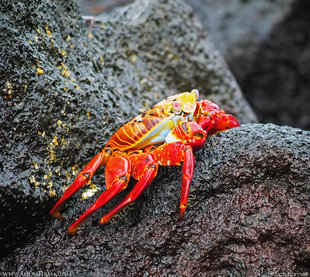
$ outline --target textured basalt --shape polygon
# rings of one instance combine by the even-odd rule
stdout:
[[[101,149],[114,131],[132,117],[166,96],[177,92],[198,88],[203,96],[215,101],[228,112],[233,113],[243,123],[254,121],[255,117],[244,99],[234,79],[193,16],[191,9],[181,1],[168,1],[142,0],[99,18],[90,25],[81,19],[76,5],[70,1],[8,1],[1,4],[0,25],[3,38],[0,42],[1,55],[0,64],[0,207],[1,213],[0,232],[2,252],[5,256],[0,263],[1,270],[19,275],[47,274],[79,276],[165,276],[272,275],[297,273],[306,276],[310,262],[309,198],[310,188],[310,132],[268,124],[249,124],[209,137],[203,149],[195,154],[196,164],[190,195],[190,205],[183,220],[177,221],[181,186],[181,167],[161,167],[156,178],[143,196],[112,224],[97,227],[98,219],[130,190],[135,182],[131,181],[127,189],[106,206],[95,213],[79,230],[75,237],[69,237],[65,231],[95,200],[104,189],[103,170],[98,170],[92,181],[93,197],[81,201],[81,192],[70,199],[61,212],[69,220],[64,222],[48,217],[48,211],[83,166]]]
[[[151,186],[135,204],[127,211],[127,215],[117,220],[115,224],[109,224],[99,227],[94,224],[90,220],[83,225],[75,237],[69,237],[66,233],[66,229],[90,204],[93,200],[89,199],[75,206],[71,206],[64,214],[71,222],[65,223],[51,220],[46,230],[32,243],[10,255],[0,264],[6,271],[23,272],[36,272],[40,271],[55,273],[69,272],[73,275],[90,276],[169,276],[214,276],[225,275],[252,276],[288,274],[298,273],[305,277],[309,270],[310,254],[309,246],[310,236],[309,202],[310,184],[310,133],[296,129],[271,125],[247,124],[209,138],[204,148],[195,154],[196,164],[190,195],[191,201],[185,217],[182,221],[177,221],[181,178],[181,167],[160,168],[159,173]],[[92,217],[97,221],[107,209],[103,208]]]
[[[80,16],[78,6],[71,1],[45,1],[1,1],[0,13],[1,48],[0,71],[0,206],[1,210],[0,231],[2,254],[6,254],[13,248],[26,242],[44,229],[50,208],[66,187],[71,183],[78,172],[97,152],[101,150],[113,132],[131,118],[166,96],[195,88],[200,90],[202,97],[207,97],[216,102],[228,112],[235,114],[241,122],[255,121],[255,117],[243,97],[237,84],[219,55],[213,48],[191,13],[191,9],[180,1],[140,1],[99,19],[93,24],[86,23]],[[104,186],[103,177],[98,177],[95,183],[101,192]]]

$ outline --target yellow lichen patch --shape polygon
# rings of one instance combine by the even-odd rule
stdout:
[[[133,54],[130,58],[130,62],[134,64],[135,63],[137,59],[137,55],[135,54]]]
[[[68,142],[63,138],[65,137],[62,137],[60,144],[63,148],[64,147],[66,146]]]
[[[61,128],[62,122],[63,121],[59,120],[56,122],[59,128]]]
[[[61,73],[64,77],[68,78],[70,75],[70,73],[67,67],[64,63],[61,62],[61,63],[57,65],[57,67],[60,71],[61,69]],[[71,76],[70,80],[73,82],[74,82],[74,80]],[[64,55],[66,55],[66,53],[64,52],[60,52]],[[70,83],[65,83],[68,84]],[[63,49],[62,51],[64,51]]]
[[[36,170],[38,169],[38,164],[37,163],[33,161],[33,165]]]
[[[58,144],[58,139],[55,135],[54,138],[52,140],[52,144],[55,146],[59,145]]]
[[[42,131],[38,131],[38,134],[43,137],[45,137],[45,131],[41,132]]]
[[[56,156],[54,150],[50,150],[50,163],[54,162],[55,160],[56,162]]]
[[[65,40],[67,42],[69,42],[71,40],[71,36],[69,35],[68,35]]]
[[[179,58],[172,53],[169,52],[167,55],[167,58],[171,60],[178,60]]]
[[[30,44],[34,44],[33,43],[30,39],[29,42]]]
[[[48,184],[48,188],[51,189],[53,186],[52,182],[49,182]]]
[[[43,75],[42,74],[44,73],[42,68],[39,68],[38,66],[37,70],[37,74]]]
[[[75,83],[74,87],[77,91],[78,90],[81,88],[76,84]]]
[[[79,169],[77,164],[73,166],[72,167],[72,174],[75,175],[79,172]]]
[[[66,51],[65,50],[61,50],[61,52],[62,56],[67,57]]]
[[[59,177],[61,175],[60,170],[58,167],[55,171],[55,172]]]
[[[49,194],[51,197],[56,196],[56,194],[55,190],[51,190],[50,189]]]
[[[52,35],[50,30],[49,30],[48,26],[45,26],[45,30],[49,37],[50,36],[51,38]]]
[[[147,82],[149,81],[145,78],[144,78],[140,80],[140,83],[141,85],[149,83]]]
[[[3,92],[6,93],[9,99],[12,99],[13,89],[13,88],[12,84],[8,81],[5,82],[5,88],[4,86]]]
[[[98,191],[98,187],[94,184],[90,184],[90,188],[86,189],[86,191],[82,193],[81,200],[84,200],[90,197]]]
[[[56,157],[55,152],[53,149],[55,147],[51,142],[50,145],[49,144],[46,148],[48,152],[49,150],[50,158],[49,163],[51,163],[55,161],[56,161]]]
[[[101,54],[100,59],[101,65],[104,65],[104,60],[102,55]]]
[[[92,40],[94,37],[92,33],[90,31],[88,34],[88,37]]]
[[[38,187],[40,184],[40,183],[36,181],[34,176],[30,176],[29,179],[30,184],[36,186],[34,187]]]
[[[69,77],[70,76],[70,72],[69,72],[67,67],[62,63],[63,67],[63,70],[61,72],[64,77]]]

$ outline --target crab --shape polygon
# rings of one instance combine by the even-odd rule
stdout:
[[[137,116],[123,126],[114,133],[101,152],[96,155],[84,168],[78,175],[71,186],[69,186],[50,212],[53,217],[63,219],[60,210],[67,200],[81,188],[85,185],[90,183],[93,175],[98,168],[105,166],[106,189],[92,205],[67,229],[70,235],[76,234],[78,228],[84,222],[96,211],[127,187],[130,176],[138,181],[127,196],[99,220],[99,226],[107,223],[112,217],[126,206],[136,200],[150,184],[157,174],[159,166],[169,166],[182,165],[182,182],[179,219],[183,218],[186,210],[190,184],[193,176],[195,159],[193,153],[202,148],[208,136],[236,127],[240,126],[235,117],[224,112],[213,102],[206,100],[197,101],[200,93],[195,89],[190,92],[186,92],[169,97],[161,101],[143,113]]]

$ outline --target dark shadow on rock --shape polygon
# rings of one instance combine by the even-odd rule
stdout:
[[[256,50],[253,55],[249,60],[244,60],[244,63],[249,63],[250,70],[246,72],[240,68],[235,70],[232,65],[240,63],[238,56],[228,60],[234,73],[244,92],[246,97],[258,116],[260,122],[271,122],[282,125],[288,125],[310,130],[310,81],[308,77],[310,69],[310,1],[295,1],[290,11],[282,21],[275,25],[268,36],[262,42],[258,44]]]
[[[237,1],[229,0],[224,2],[208,0],[201,1],[187,0],[192,6],[199,19],[209,35],[211,40],[224,57],[241,87],[242,91],[257,115],[260,122],[270,122],[281,125],[287,125],[310,130],[310,125],[310,85],[308,75],[310,68],[310,2],[306,0],[287,0]]]

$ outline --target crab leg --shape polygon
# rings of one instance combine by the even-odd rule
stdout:
[[[181,198],[180,203],[180,211],[179,218],[181,219],[184,217],[186,208],[187,206],[187,202],[189,193],[189,189],[191,181],[193,176],[195,159],[191,147],[187,146],[186,147],[184,151],[184,158],[182,172],[183,176],[182,177]]]
[[[131,192],[118,204],[109,212],[103,216],[98,225],[102,225],[108,222],[115,214],[121,210],[127,205],[132,202],[136,200],[150,184],[157,174],[158,166],[154,160],[154,156],[152,154],[145,153],[141,154],[136,154],[129,157],[132,163],[132,177],[139,180],[133,188]]]
[[[106,157],[107,154],[103,151],[102,151],[93,158],[78,175],[72,185],[67,188],[63,195],[54,206],[50,212],[50,213],[53,217],[65,220],[65,219],[59,212],[62,207],[70,197],[74,194],[82,187],[86,184],[89,183],[94,173],[103,162]]]
[[[192,148],[183,142],[179,141],[178,142],[166,144],[161,146],[157,148],[152,152],[156,157],[159,165],[165,166],[180,165],[181,162],[183,162],[182,175],[183,173],[182,180],[181,196],[180,205],[180,212],[179,217],[180,219],[184,217],[186,208],[187,206],[187,202],[191,180],[193,175],[195,159],[193,153]]]
[[[131,164],[128,158],[124,156],[114,156],[107,162],[106,169],[106,182],[107,190],[104,191],[90,208],[72,225],[69,227],[68,232],[70,235],[74,235],[80,225],[90,217],[90,215],[103,206],[127,186],[130,176],[131,168]]]

